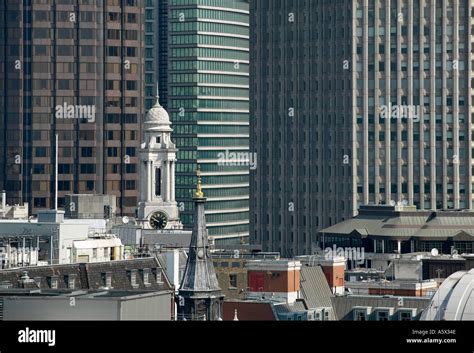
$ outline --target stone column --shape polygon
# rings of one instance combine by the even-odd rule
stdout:
[[[161,186],[166,185],[166,161],[163,161],[161,165],[161,174],[160,172],[161,178]],[[166,197],[167,197],[165,188],[161,187],[161,196],[163,201],[166,201]]]
[[[171,194],[170,189],[171,191],[170,184],[170,175],[171,161],[166,161],[166,201],[169,201],[171,198]]]
[[[146,179],[147,187],[147,200],[148,202],[152,200],[152,194],[153,186],[152,188],[153,182],[153,178],[152,174],[151,161],[148,161],[147,164],[147,181]]]
[[[175,161],[172,161],[171,164],[171,177],[170,184],[171,192],[171,196],[170,200],[173,201],[175,201]]]

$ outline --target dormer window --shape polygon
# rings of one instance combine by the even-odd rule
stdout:
[[[135,289],[139,287],[139,285],[137,283],[137,279],[136,274],[137,276],[137,270],[129,270],[129,277],[132,288]]]
[[[161,136],[157,136],[156,139],[156,143],[159,144],[161,143]]]
[[[406,308],[402,309],[399,309],[398,313],[398,317],[399,321],[411,321],[416,319],[417,313],[417,309],[413,308]]]
[[[57,276],[52,276],[48,277],[48,282],[51,289],[57,289],[58,287],[58,280]]]
[[[142,270],[143,282],[145,286],[146,287],[150,287],[151,285],[149,276],[151,271],[147,268]]]
[[[162,278],[162,274],[160,269],[157,269],[156,274],[156,280],[158,284],[162,284],[163,283]]]
[[[163,280],[161,270],[160,268],[153,268],[152,271],[153,274],[157,284],[163,284]],[[181,273],[180,271],[180,275],[181,277]]]
[[[104,287],[109,288],[113,287],[112,286],[112,276],[111,272],[105,272],[103,273],[102,274],[102,278]]]
[[[38,288],[41,288],[41,277],[34,277],[34,279],[35,283]]]
[[[388,321],[389,319],[389,312],[386,310],[379,310],[378,312],[377,310],[376,320],[379,321]]]
[[[75,277],[77,277],[73,274],[74,275],[66,275],[65,278],[65,282],[67,286],[68,289],[75,289]]]
[[[353,320],[356,321],[368,321],[372,312],[372,307],[356,306],[353,309]]]

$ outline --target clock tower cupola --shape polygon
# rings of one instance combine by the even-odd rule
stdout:
[[[137,213],[138,219],[143,225],[144,229],[182,229],[183,226],[179,219],[179,213],[175,196],[175,170],[177,149],[175,145],[171,140],[171,134],[172,130],[169,115],[159,102],[158,94],[155,105],[148,112],[145,117],[144,126],[144,137],[140,152],[140,196]]]

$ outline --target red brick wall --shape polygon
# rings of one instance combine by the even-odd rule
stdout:
[[[293,292],[299,290],[300,286],[300,271],[248,271],[248,286],[250,287],[250,291],[257,292]]]
[[[332,289],[335,287],[339,287],[344,286],[344,265],[339,265],[341,266],[322,266],[322,269],[330,288]]]
[[[237,316],[239,321],[276,321],[276,318],[273,312],[271,303],[238,302],[224,301],[223,306],[223,321],[231,321],[234,319],[235,311],[237,309]]]

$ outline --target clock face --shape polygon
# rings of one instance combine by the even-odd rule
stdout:
[[[150,224],[153,229],[163,229],[166,227],[168,220],[166,214],[158,211],[153,213],[150,218],[149,221]]]

